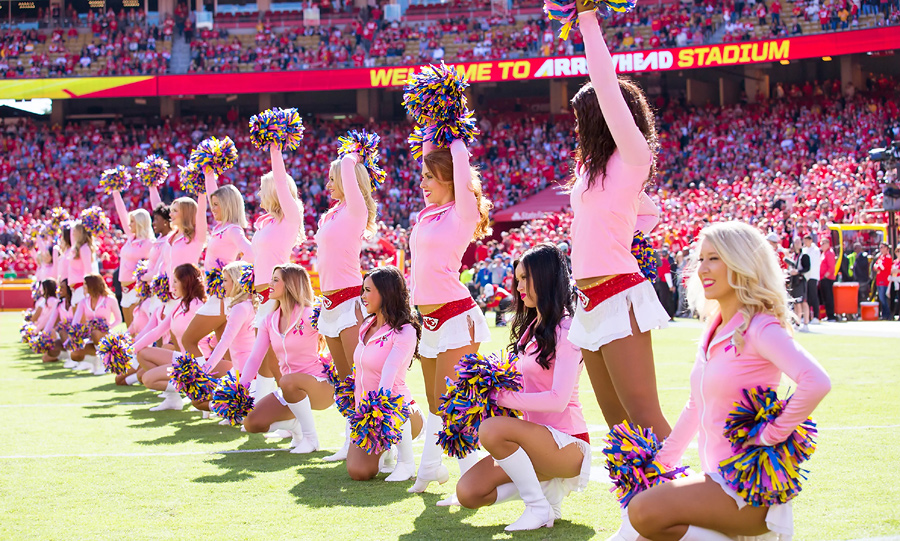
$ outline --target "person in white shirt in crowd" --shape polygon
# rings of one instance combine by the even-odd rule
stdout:
[[[810,313],[810,324],[817,324],[820,322],[819,317],[820,305],[818,293],[818,285],[820,277],[820,271],[822,255],[820,250],[813,240],[812,236],[808,234],[803,237],[804,247],[802,253],[808,255],[810,262],[810,270],[805,274],[807,291],[807,301],[809,305]]]

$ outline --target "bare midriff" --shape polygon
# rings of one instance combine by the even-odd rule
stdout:
[[[440,303],[442,304],[437,304],[419,305],[418,308],[419,312],[423,315],[428,315],[448,303]]]
[[[576,284],[579,289],[584,290],[589,289],[596,286],[601,284],[615,277],[617,275],[608,275],[604,276],[594,277],[576,280]]]

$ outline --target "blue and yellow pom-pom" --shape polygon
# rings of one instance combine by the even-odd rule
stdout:
[[[193,354],[189,353],[178,353],[167,371],[176,389],[194,401],[208,401],[216,389],[217,380],[211,377],[198,363]]]
[[[23,312],[23,320],[26,322],[32,322],[33,320],[34,314],[34,310],[32,309],[28,309]],[[21,333],[21,328],[20,331]]]
[[[681,467],[670,470],[656,460],[661,444],[652,430],[627,422],[612,427],[606,438],[606,445],[603,451],[607,461],[606,465],[613,487],[609,490],[616,493],[616,497],[623,508],[627,506],[633,497],[644,490],[672,479],[685,476],[686,467]]]
[[[455,367],[456,381],[447,380],[447,390],[442,396],[438,412],[443,419],[444,425],[442,431],[438,433],[438,442],[449,456],[461,458],[476,450],[479,444],[477,433],[482,421],[489,417],[499,416],[520,417],[522,413],[498,405],[492,396],[497,391],[517,391],[522,389],[522,377],[515,365],[518,357],[514,354],[498,356],[494,353],[486,357],[481,354],[470,354],[462,358]]]
[[[50,334],[40,331],[30,338],[30,346],[33,352],[37,354],[45,354],[50,352],[53,347],[54,341],[49,335]]]
[[[184,166],[179,166],[179,178],[182,191],[183,191],[195,197],[201,194],[205,194],[205,181],[203,173],[195,162],[190,162]]]
[[[135,281],[135,286],[139,299],[145,299],[151,296],[151,284],[142,280],[148,271],[149,261],[148,259],[140,259],[138,262],[133,273],[133,277]]]
[[[107,216],[99,206],[93,206],[84,210],[83,210],[80,216],[80,220],[84,228],[90,233],[95,236],[99,235],[101,232],[109,230],[110,222]]]
[[[239,379],[235,374],[228,372],[218,383],[210,398],[209,405],[211,411],[227,420],[234,426],[240,425],[245,417],[254,408],[254,401],[247,388],[240,384]]]
[[[359,162],[367,169],[371,182],[371,190],[375,191],[386,179],[386,173],[379,163],[381,157],[379,150],[380,138],[377,134],[354,130],[338,138],[339,144],[338,156],[342,157],[353,152],[359,156]]]
[[[238,157],[238,152],[234,143],[230,137],[226,136],[224,138],[210,137],[202,141],[190,154],[190,162],[196,165],[202,173],[205,169],[209,169],[219,174],[231,168],[236,164]]]
[[[78,323],[74,323],[69,326],[68,333],[69,338],[68,342],[70,346],[65,349],[69,350],[80,350],[85,348],[86,342],[90,335],[90,329],[88,324]]]
[[[154,277],[151,286],[152,294],[164,303],[169,302],[172,298],[168,276],[164,273],[160,273]]]
[[[134,361],[134,350],[132,338],[127,332],[123,333],[112,333],[103,337],[97,347],[97,353],[106,368],[107,373],[112,373],[118,375],[124,375],[131,368]]]
[[[90,332],[97,331],[105,333],[109,331],[109,324],[107,320],[102,318],[95,318],[87,321],[87,326]]]
[[[632,244],[631,251],[637,262],[641,273],[646,278],[652,282],[656,281],[658,277],[657,261],[655,255],[655,251],[650,244],[641,231],[637,231],[634,235]]]
[[[42,286],[40,281],[32,281],[30,288],[30,293],[32,300],[36,302],[41,297],[42,293]],[[32,314],[27,314],[27,320],[30,320],[30,315]]]
[[[252,294],[254,291],[254,285],[255,279],[254,268],[252,264],[246,262],[242,267],[238,285],[241,292],[248,294]]]
[[[560,1],[556,0],[545,0],[543,10],[550,20],[558,21],[562,25],[559,36],[563,40],[567,40],[572,29],[578,26],[576,2],[564,3],[564,0]],[[616,12],[630,12],[634,7],[636,3],[632,0],[585,0],[585,4],[589,7],[596,9],[601,8]]]
[[[340,414],[348,419],[355,413],[355,372],[344,379],[340,379],[336,368],[330,359],[320,357],[324,367],[325,376],[334,388],[334,395],[335,405]]]
[[[114,191],[120,191],[126,188],[131,181],[132,175],[124,165],[118,165],[114,167],[104,170],[101,176],[100,183],[100,187],[108,194]]]
[[[724,434],[730,441],[735,455],[721,462],[718,469],[727,484],[734,490],[750,505],[756,507],[770,506],[788,502],[800,492],[808,470],[800,467],[803,462],[807,461],[816,449],[817,428],[815,422],[809,418],[799,425],[786,440],[773,446],[750,445],[744,449],[745,444],[755,441],[766,425],[776,420],[791,399],[779,400],[774,389],[760,387],[743,390],[744,400],[736,404],[726,419]]]
[[[402,438],[402,427],[409,418],[410,412],[403,396],[386,389],[380,389],[376,391],[371,391],[362,399],[359,407],[349,418],[351,429],[351,441],[368,454],[378,454],[399,443]]]
[[[226,293],[224,289],[224,282],[221,268],[215,268],[210,270],[206,271],[206,292],[209,297],[214,297],[218,299],[224,299]]]
[[[442,117],[454,117],[463,114],[467,107],[465,92],[469,85],[462,71],[441,62],[439,66],[432,65],[424,66],[420,72],[412,75],[404,89],[403,100],[403,105],[416,124],[421,125],[427,125]]]
[[[302,141],[305,128],[297,109],[293,108],[288,109],[274,108],[262,112],[252,117],[249,124],[251,142],[257,148],[264,149],[273,144],[277,145],[281,150],[296,150]]]
[[[149,188],[160,186],[168,178],[170,165],[168,161],[157,155],[153,154],[148,156],[135,166],[136,177],[141,184]]]
[[[318,326],[319,320],[323,306],[321,297],[316,297],[313,306],[313,312],[310,318],[310,324],[313,329],[318,330]]]
[[[63,222],[72,219],[69,213],[64,207],[54,207],[51,212],[50,223],[55,230],[59,230],[59,229]]]
[[[20,329],[20,334],[22,344],[30,344],[34,337],[38,334],[38,330],[34,324],[30,322],[24,322]]]

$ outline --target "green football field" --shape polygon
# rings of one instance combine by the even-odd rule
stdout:
[[[584,492],[572,494],[563,502],[563,517],[553,528],[511,535],[502,530],[523,511],[519,501],[476,511],[435,507],[435,503],[452,490],[457,466],[448,461],[452,481],[444,486],[433,485],[423,496],[405,492],[412,482],[384,483],[384,473],[371,482],[351,482],[342,463],[327,463],[320,460],[338,448],[343,438],[343,421],[334,409],[315,413],[322,451],[302,457],[285,452],[287,440],[269,440],[203,419],[197,410],[148,412],[160,399],[142,387],[116,387],[111,376],[79,375],[58,365],[44,365],[17,340],[21,314],[4,312],[0,317],[0,366],[2,430],[0,453],[0,540],[23,539],[167,539],[219,540],[344,539],[604,539],[618,527],[619,508],[604,477],[601,440],[606,429],[585,373],[580,394],[591,430],[595,482]],[[900,489],[895,472],[900,463],[900,338],[845,337],[816,334],[798,336],[801,343],[819,359],[832,377],[833,390],[814,415],[820,427],[819,448],[808,464],[811,473],[794,505],[796,540],[845,540],[900,535]],[[688,395],[688,379],[701,329],[690,322],[653,334],[661,399],[666,414],[673,424]],[[407,378],[414,393],[424,401],[421,373],[415,365]],[[482,351],[498,350],[506,341],[506,329],[495,329],[492,343],[482,346]],[[695,445],[689,451],[685,463],[698,467]]]

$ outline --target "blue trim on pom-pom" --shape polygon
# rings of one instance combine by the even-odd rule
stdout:
[[[193,354],[184,352],[176,355],[168,371],[170,377],[175,388],[193,401],[205,401],[210,399],[217,385],[217,380],[213,377],[200,366]]]
[[[399,443],[402,438],[402,427],[409,418],[410,412],[403,396],[386,389],[372,390],[362,399],[359,406],[348,419],[350,421],[352,442],[368,454],[378,454]]]
[[[157,155],[151,154],[135,166],[136,177],[141,184],[149,188],[160,186],[168,178],[170,165],[168,161]]]
[[[282,109],[277,107],[262,112],[252,117],[249,123],[251,143],[257,148],[266,149],[272,144],[276,145],[282,150],[296,150],[302,141],[305,129],[301,118],[296,108]]]
[[[247,388],[240,384],[239,379],[236,375],[229,371],[219,382],[212,394],[209,405],[211,411],[227,420],[234,426],[240,425],[245,417],[254,408],[254,401]]]
[[[652,282],[656,281],[658,277],[658,272],[657,261],[655,255],[655,251],[641,231],[637,231],[634,235],[632,244],[631,251],[637,262],[642,275]]]
[[[106,193],[110,193],[114,191],[120,191],[126,188],[131,181],[132,175],[124,165],[118,165],[112,168],[104,170],[101,175],[100,186]]]
[[[226,136],[224,138],[210,137],[202,141],[190,154],[190,162],[196,165],[202,173],[205,169],[209,169],[220,175],[225,171],[234,167],[238,159],[238,152],[233,141],[230,137]]]
[[[118,375],[122,375],[126,374],[128,370],[132,368],[132,362],[134,358],[134,351],[132,337],[126,332],[124,333],[112,333],[103,337],[97,347],[97,353],[100,357],[108,373],[112,373]]]
[[[356,153],[359,157],[359,161],[366,169],[370,178],[371,188],[373,192],[386,180],[386,173],[379,163],[381,157],[379,152],[380,136],[374,133],[353,130],[338,138],[339,144],[338,157],[343,158],[346,154]]]
[[[685,476],[686,467],[680,467],[670,471],[655,459],[662,445],[652,430],[627,422],[612,427],[606,438],[606,445],[603,452],[607,459],[606,466],[613,486],[610,490],[616,492],[616,497],[623,508],[627,506],[633,497],[646,489],[672,479]]]
[[[110,228],[110,223],[109,219],[104,212],[99,206],[93,206],[87,209],[84,209],[80,215],[80,219],[81,223],[85,229],[94,236],[98,235],[102,232],[106,231]]]

